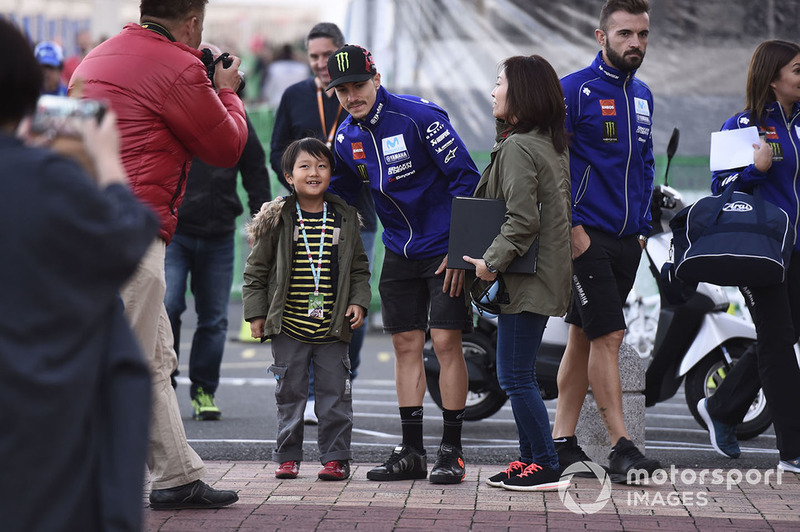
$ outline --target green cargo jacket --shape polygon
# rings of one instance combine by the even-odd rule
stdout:
[[[498,134],[489,165],[484,171],[474,193],[474,197],[497,198],[506,200],[507,216],[500,233],[483,255],[483,259],[502,273],[514,258],[527,252],[538,234],[540,239],[536,274],[503,273],[503,278],[510,298],[509,303],[501,305],[501,314],[528,312],[551,316],[562,316],[568,310],[571,298],[572,259],[571,254],[571,205],[569,159],[568,150],[561,154],[555,151],[550,137],[535,130],[525,133],[512,133],[506,137],[500,133],[507,126],[498,120]],[[541,216],[538,208],[541,203]]]
[[[264,204],[247,227],[255,242],[248,257],[244,272],[244,285],[242,290],[244,319],[249,322],[257,318],[266,318],[265,337],[275,337],[281,330],[282,317],[290,280],[295,228],[296,198],[293,194]],[[360,235],[360,221],[357,211],[335,195],[326,193],[324,198],[341,218],[341,227],[338,233],[338,260],[339,272],[337,286],[337,297],[332,310],[331,326],[327,334],[346,342],[350,342],[352,331],[345,316],[346,308],[353,303],[368,311],[371,298],[369,265]]]

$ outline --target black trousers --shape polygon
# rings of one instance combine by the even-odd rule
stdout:
[[[800,335],[800,252],[793,252],[785,283],[766,287],[742,287],[741,289],[754,321],[757,333],[757,345],[755,350],[749,349],[727,375],[715,394],[708,400],[708,410],[713,418],[728,424],[740,423],[761,387],[764,391],[777,438],[777,446],[782,460],[792,460],[800,456],[800,371],[793,345]]]

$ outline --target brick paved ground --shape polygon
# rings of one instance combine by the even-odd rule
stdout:
[[[216,487],[239,490],[240,501],[227,509],[205,511],[145,511],[145,529],[149,531],[303,531],[308,530],[425,531],[574,530],[761,530],[800,531],[800,476],[783,473],[779,481],[774,473],[764,482],[764,471],[754,471],[737,483],[735,473],[719,469],[716,477],[708,470],[700,483],[701,470],[677,470],[663,477],[659,485],[636,487],[614,485],[607,503],[596,513],[576,514],[567,509],[558,492],[522,493],[489,487],[483,480],[499,470],[496,466],[469,465],[466,479],[458,486],[431,485],[427,480],[384,483],[368,481],[365,474],[372,465],[356,464],[350,479],[342,482],[324,482],[316,479],[319,464],[304,463],[298,480],[279,480],[274,478],[275,464],[260,462],[207,462],[206,481]],[[602,505],[601,484],[599,480],[574,478],[564,497],[585,510],[592,504]]]

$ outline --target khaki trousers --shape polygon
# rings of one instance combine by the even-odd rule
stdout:
[[[164,267],[166,244],[161,238],[156,238],[141,261],[135,273],[121,291],[126,316],[148,361],[152,385],[152,398],[148,457],[147,461],[153,490],[181,486],[202,478],[204,471],[203,462],[193,449],[188,445],[175,391],[172,387],[170,377],[177,366],[178,360],[174,348],[173,336],[164,303],[166,285]]]

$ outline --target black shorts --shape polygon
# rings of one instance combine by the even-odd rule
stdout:
[[[582,327],[588,339],[592,340],[615,331],[626,329],[623,306],[634,283],[641,256],[641,246],[636,234],[620,238],[610,234],[584,227],[591,241],[589,248],[573,261],[572,293],[573,304],[565,319],[566,322]]]
[[[438,275],[434,273],[441,263],[444,255],[422,260],[411,260],[386,249],[379,285],[384,332],[392,334],[414,330],[427,330],[428,326],[439,329],[461,330],[466,333],[472,331],[472,314],[463,290],[460,296],[454,297],[442,292],[444,277],[444,272]]]

